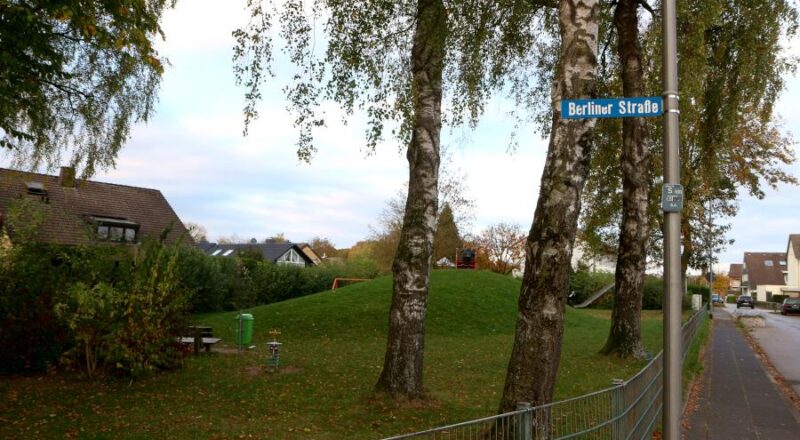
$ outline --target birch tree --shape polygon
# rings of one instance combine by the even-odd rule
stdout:
[[[541,2],[412,0],[389,2],[378,0],[318,0],[306,3],[301,0],[286,0],[279,9],[259,0],[248,0],[252,21],[234,34],[237,41],[234,57],[237,80],[246,88],[245,129],[258,117],[257,104],[261,97],[261,84],[272,74],[273,44],[271,32],[275,16],[280,24],[280,32],[289,60],[298,68],[285,92],[298,132],[297,152],[300,160],[310,161],[315,153],[313,130],[327,122],[319,107],[326,99],[338,102],[348,117],[358,109],[367,114],[366,149],[371,152],[383,139],[387,127],[405,148],[409,169],[409,182],[399,243],[392,268],[394,278],[385,361],[375,389],[397,397],[424,398],[422,375],[424,354],[424,327],[433,239],[438,208],[439,146],[442,123],[475,125],[491,92],[506,84],[505,80],[527,90],[531,68],[539,63],[535,50],[543,8]],[[442,113],[442,98],[449,92],[451,112]],[[323,54],[318,54],[316,34],[326,42]]]
[[[160,23],[164,11],[174,6],[174,0],[142,0],[134,2],[102,2],[83,0],[3,0],[0,4],[0,140],[0,153],[8,153],[17,166],[53,168],[62,164],[62,156],[67,154],[72,165],[83,167],[83,176],[91,176],[96,170],[113,166],[120,149],[128,138],[132,122],[146,121],[151,115],[166,61],[155,49],[154,42],[163,35]]]
[[[596,72],[598,54],[599,0],[560,0],[558,6],[558,24],[560,40],[560,51],[552,85],[552,125],[547,156],[541,180],[539,196],[531,229],[526,244],[526,263],[519,301],[515,338],[500,407],[501,412],[515,409],[517,402],[529,402],[534,405],[551,402],[560,358],[564,327],[565,305],[568,292],[570,263],[580,209],[581,193],[588,173],[595,119],[563,120],[560,114],[560,99],[595,98]]]

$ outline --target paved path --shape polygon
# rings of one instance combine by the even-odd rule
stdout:
[[[688,440],[723,439],[795,440],[800,438],[800,423],[794,410],[769,379],[765,371],[743,337],[735,327],[730,314],[716,309],[714,316],[712,338],[706,354],[706,364],[703,371],[702,386],[696,410],[688,419],[689,426],[684,433],[684,438]]]

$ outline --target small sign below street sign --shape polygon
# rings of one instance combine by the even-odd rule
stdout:
[[[663,212],[680,212],[683,207],[683,187],[679,184],[663,184],[662,189],[661,205]]]
[[[631,98],[589,99],[565,100],[561,100],[561,117],[567,119],[612,118],[637,117],[652,117],[661,115],[663,111],[662,97],[633,97]]]

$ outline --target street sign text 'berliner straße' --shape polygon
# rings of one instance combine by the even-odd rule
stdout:
[[[662,97],[634,97],[628,98],[589,99],[561,100],[561,117],[567,119],[610,118],[639,117],[652,117],[659,116],[663,113],[662,101]]]

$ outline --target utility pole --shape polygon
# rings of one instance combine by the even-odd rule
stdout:
[[[683,192],[680,183],[679,110],[676,23],[676,0],[663,0],[662,5],[663,56],[664,146],[664,187],[662,191],[662,210],[664,214],[664,302],[663,411],[663,440],[679,440],[681,436],[682,368],[681,299],[680,226]]]

